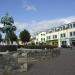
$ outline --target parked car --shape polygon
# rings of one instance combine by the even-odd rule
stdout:
[[[61,45],[62,48],[70,48],[72,46],[68,45]]]

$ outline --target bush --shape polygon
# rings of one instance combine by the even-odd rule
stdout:
[[[15,45],[0,45],[0,52],[4,52],[8,50],[9,51],[17,51],[17,46]]]
[[[45,45],[19,45],[18,48],[22,48],[20,47],[24,48],[29,49],[46,49],[44,48],[49,49],[57,48],[57,46]]]

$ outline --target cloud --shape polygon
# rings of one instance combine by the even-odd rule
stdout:
[[[35,6],[31,5],[25,5],[24,7],[26,11],[37,11],[37,8]]]
[[[48,20],[38,21],[33,21],[29,23],[23,22],[25,23],[15,22],[14,24],[17,28],[16,32],[18,36],[19,34],[22,30],[27,29],[31,34],[32,35],[36,34],[38,32],[42,31],[46,31],[53,27],[56,27],[61,25],[70,23],[71,22],[75,22],[75,16],[71,16],[71,17],[64,18],[52,20]],[[0,24],[0,28],[1,27],[4,25]]]
[[[64,18],[52,20],[46,20],[37,22],[39,21],[33,21],[30,23],[22,23],[16,22],[15,24],[17,28],[17,33],[18,33],[24,29],[26,29],[33,35],[37,33],[37,32],[49,30],[50,28],[59,26],[65,24],[69,24],[67,23],[74,22],[75,20],[75,16],[71,16],[71,17]]]
[[[22,6],[24,10],[29,11],[37,11],[37,9],[35,5],[31,3],[29,2],[31,1],[26,0],[22,0]]]

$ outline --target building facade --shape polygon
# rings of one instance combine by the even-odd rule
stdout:
[[[39,32],[41,33],[37,33],[36,38],[36,44],[46,43],[46,32]]]
[[[71,44],[75,46],[75,22],[74,22],[67,24],[59,26],[59,27],[52,28],[47,32],[42,32],[37,35],[36,36],[36,41],[41,42],[45,42],[47,44],[60,47],[63,45],[65,45],[70,46]]]

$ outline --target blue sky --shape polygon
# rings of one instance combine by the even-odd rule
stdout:
[[[41,22],[45,21],[54,20],[58,19],[58,20],[62,18],[65,18],[73,16],[73,20],[74,19],[75,13],[75,0],[0,0],[0,19],[2,15],[3,16],[7,11],[12,17],[13,15],[13,17],[15,21],[15,23],[16,21],[18,25],[18,22],[20,26],[21,22],[24,26],[24,23],[26,28],[27,27],[29,30],[28,26],[26,26],[26,25],[33,24],[33,25],[36,24],[38,22],[39,22],[43,21]],[[36,27],[36,26],[37,25],[33,26]],[[32,23],[34,22],[34,24]]]
[[[55,19],[64,17],[73,16],[75,15],[75,0],[0,0],[0,16],[4,15],[6,12],[10,12],[8,13],[13,16],[16,21],[20,21],[23,22],[24,21],[29,22],[33,20],[42,20]],[[32,6],[31,9],[27,10],[26,11],[27,7],[25,6]]]

